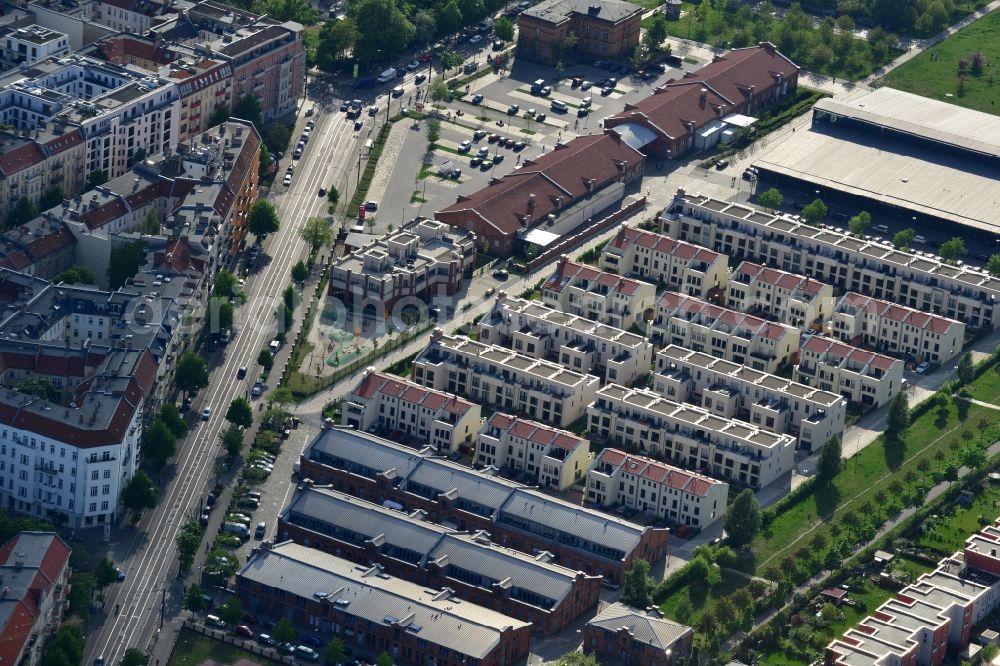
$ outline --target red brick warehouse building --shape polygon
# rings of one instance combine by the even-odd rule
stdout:
[[[624,110],[604,121],[605,129],[621,134],[631,146],[650,156],[676,158],[713,140],[708,136],[698,137],[713,124],[725,125],[724,119],[732,114],[753,116],[767,106],[794,92],[797,86],[799,68],[767,41],[758,46],[734,50],[720,56],[696,72],[688,73],[680,80],[671,80],[655,89],[653,94],[634,104],[626,104]]]
[[[644,9],[639,5],[616,0],[546,0],[524,11],[518,19],[518,55],[550,64],[565,60],[570,55],[566,38],[577,39],[572,51],[598,59],[629,57],[639,43],[641,22]]]

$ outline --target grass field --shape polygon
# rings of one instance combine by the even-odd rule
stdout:
[[[932,549],[943,555],[950,554],[962,547],[968,537],[981,528],[980,518],[990,521],[994,520],[1000,513],[997,503],[1000,502],[1000,488],[991,486],[976,496],[970,507],[956,507],[953,515],[943,515],[927,521],[920,536],[913,541],[916,546]]]
[[[992,12],[914,58],[888,74],[883,80],[887,86],[981,111],[996,114],[1000,113],[1000,84],[993,83],[993,74],[1000,59],[1000,12]],[[972,54],[981,50],[986,62],[980,74],[967,73],[964,78],[964,90],[960,90],[959,73],[959,62],[963,59],[971,63]]]
[[[277,666],[280,662],[275,662],[253,653],[208,637],[188,629],[183,629],[180,634],[167,666],[197,666],[209,658],[225,664],[232,664],[242,658],[246,658],[266,666]]]
[[[968,393],[972,398],[996,404],[1000,404],[1000,370],[996,369],[1000,366],[996,366],[985,372],[970,385],[966,389]]]
[[[880,439],[846,462],[845,468],[829,487],[818,489],[816,493],[780,514],[758,537],[753,544],[754,564],[759,568],[793,552],[791,546],[799,536],[807,533],[819,520],[827,522],[849,510],[857,511],[865,502],[879,503],[876,496],[880,491],[888,494],[890,486],[897,482],[903,493],[919,484],[928,485],[928,477],[956,460],[959,451],[974,433],[1000,421],[1000,412],[974,405],[969,406],[966,413],[960,414],[953,403],[949,401],[948,406],[930,410],[912,424],[904,439],[903,447],[885,447]],[[845,449],[850,452],[851,442],[845,442]],[[824,530],[819,526],[812,533]],[[805,545],[804,539],[795,546]]]

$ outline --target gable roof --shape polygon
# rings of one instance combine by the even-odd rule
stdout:
[[[615,632],[622,628],[628,629],[636,641],[650,646],[658,650],[667,650],[679,640],[694,631],[691,628],[665,619],[649,615],[620,603],[614,603],[607,607],[589,622],[587,626],[600,628]]]

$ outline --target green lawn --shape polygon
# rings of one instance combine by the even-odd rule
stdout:
[[[987,488],[977,495],[969,508],[956,507],[953,515],[941,515],[936,520],[930,519],[926,522],[920,536],[913,540],[916,546],[935,550],[943,556],[954,552],[963,546],[967,538],[981,528],[980,517],[992,521],[1000,512],[996,506],[1000,500],[1000,489],[994,485]]]
[[[684,623],[690,626],[695,625],[703,612],[714,604],[717,600],[730,594],[739,588],[748,585],[750,581],[743,576],[728,570],[723,570],[721,581],[704,593],[704,585],[696,585],[680,586],[662,601],[660,605],[660,610],[666,617],[674,619],[674,611],[684,589],[689,591],[694,613]]]
[[[209,658],[225,664],[232,664],[242,658],[246,658],[266,666],[280,664],[253,653],[205,636],[188,629],[183,629],[180,634],[167,666],[197,666]]]
[[[993,86],[995,63],[1000,62],[1000,12],[993,12],[980,19],[891,72],[883,80],[885,85],[927,97],[994,114],[1000,113],[1000,87]],[[965,59],[971,65],[971,55],[981,50],[986,62],[994,66],[985,66],[979,75],[969,72],[965,75],[964,91],[960,90],[959,75],[959,61]]]
[[[972,398],[996,404],[1000,404],[1000,370],[996,369],[1000,366],[993,366],[995,367],[987,370],[969,386],[965,388]]]
[[[809,537],[789,548],[796,538],[806,533],[821,520],[828,522],[835,516],[842,516],[849,510],[856,513],[866,502],[872,502],[878,509],[886,504],[877,497],[880,491],[886,494],[888,502],[894,500],[889,487],[898,481],[904,495],[917,486],[929,487],[933,483],[930,477],[949,463],[957,461],[960,449],[967,443],[967,439],[1000,422],[1000,412],[970,404],[966,414],[959,414],[954,404],[949,402],[947,407],[930,410],[912,424],[904,439],[904,447],[886,447],[881,439],[873,443],[846,462],[845,468],[828,488],[820,488],[814,494],[783,512],[758,536],[753,545],[754,563],[758,568],[777,561],[805,545],[813,535],[827,530],[820,528],[812,530]],[[852,442],[844,442],[845,450],[850,454]]]

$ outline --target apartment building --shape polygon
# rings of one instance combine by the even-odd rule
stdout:
[[[31,24],[21,27],[10,26],[0,29],[0,63],[4,69],[16,67],[22,64],[30,64],[49,57],[68,54],[70,50],[68,36],[64,33],[35,24]]]
[[[814,385],[823,390],[840,394],[849,401],[867,407],[876,407],[888,404],[903,388],[904,364],[902,360],[858,348],[824,336],[812,335],[800,348],[799,362],[795,374],[797,381],[810,386]]]
[[[949,264],[928,256],[895,249],[889,242],[856,238],[845,231],[831,227],[812,227],[789,215],[769,213],[748,204],[723,201],[699,195],[690,195],[679,188],[669,214],[663,220],[671,237],[701,245],[740,260],[748,260],[799,273],[846,291],[853,291],[931,314],[940,315],[963,322],[972,329],[996,326],[1000,321],[1000,309],[994,305],[1000,296],[1000,280],[975,267]]]
[[[301,545],[318,549],[363,565],[379,565],[388,574],[434,589],[450,588],[458,598],[531,623],[536,631],[548,635],[557,632],[598,603],[602,579],[551,563],[547,554],[531,555],[493,544],[484,532],[463,532],[425,521],[420,510],[409,514],[350,496],[327,487],[304,487],[279,517],[278,540],[290,539]]]
[[[546,488],[562,491],[582,479],[590,462],[589,442],[568,432],[498,411],[491,416],[477,437],[475,462],[477,466],[494,467],[505,473],[521,473],[530,482]]]
[[[71,549],[57,534],[50,532],[26,532],[15,536],[0,547],[0,578],[3,584],[3,597],[0,604],[0,657],[4,664],[16,664],[20,666],[37,666],[41,661],[44,649],[59,628],[68,610],[70,585],[69,580],[72,571],[69,565]]]
[[[404,433],[422,445],[428,445],[440,453],[453,453],[462,448],[471,450],[474,437],[481,426],[481,411],[480,406],[444,392],[429,389],[409,381],[368,368],[362,375],[361,382],[343,399],[342,424],[356,429],[380,434],[396,441]]]
[[[478,322],[478,337],[482,342],[503,345],[529,357],[552,360],[573,371],[596,375],[606,380],[628,385],[647,375],[652,362],[653,345],[642,336],[551,308],[536,301],[510,297],[504,292],[498,292],[492,309]]]
[[[638,557],[654,563],[666,555],[668,530],[635,524],[612,515],[581,507],[514,482],[458,465],[425,452],[418,452],[369,434],[338,427],[325,429],[303,450],[300,463],[301,475],[318,483],[378,503],[391,502],[390,506],[408,512],[423,511],[430,520],[456,530],[487,533],[496,544],[535,555],[545,552],[552,554],[551,560],[565,567],[620,582],[624,573]]]
[[[664,284],[667,289],[687,295],[707,298],[724,292],[729,279],[728,259],[725,255],[655,233],[623,225],[616,237],[604,247],[599,266],[605,270],[628,276],[635,276]]]
[[[465,396],[476,402],[493,405],[498,409],[565,427],[583,416],[601,381],[597,377],[572,371],[548,361],[531,357],[496,345],[487,344],[464,337],[447,335],[435,328],[427,347],[413,361],[413,380],[422,386]]]
[[[817,449],[842,432],[845,426],[846,400],[836,393],[763,372],[700,352],[669,344],[657,354],[653,389],[668,400],[698,404],[715,415],[727,418],[736,418],[775,433],[797,436],[799,449],[809,451]]]
[[[700,299],[673,292],[665,292],[657,302],[651,337],[661,345],[674,345],[706,353],[767,373],[773,373],[793,360],[800,343],[800,332],[797,328],[719,306]]]
[[[527,658],[533,625],[457,598],[450,589],[435,590],[387,575],[377,566],[359,565],[344,559],[290,542],[262,547],[236,575],[236,592],[244,609],[259,616],[286,617],[299,626],[309,626],[322,635],[339,637],[345,645],[370,653],[388,652],[396,663],[416,665],[431,663],[453,666],[474,663],[483,666],[503,666]]]
[[[35,132],[24,130],[19,133],[0,129],[0,219],[5,219],[23,197],[33,205],[38,206],[42,195],[48,190],[60,187],[66,194],[82,191],[87,175],[87,143],[80,129],[60,125]],[[26,236],[22,247],[17,250],[34,264],[50,253],[51,247],[44,243],[38,244],[39,237]],[[9,267],[20,269],[18,257]],[[27,245],[36,245],[35,249],[28,249]],[[0,89],[0,99],[4,95]]]
[[[48,280],[72,266],[76,261],[77,240],[62,222],[42,216],[0,234],[0,267],[29,276]]]
[[[107,27],[117,32],[123,32],[138,35],[142,35],[148,32],[154,21],[165,15],[177,13],[178,9],[170,2],[161,3],[150,0],[95,0],[91,6],[89,19],[94,22]]]
[[[669,465],[644,456],[633,455],[615,448],[604,448],[587,473],[586,500],[602,507],[622,506],[648,515],[652,515],[673,525],[690,527],[699,530],[707,527],[724,518],[727,509],[729,487],[728,483]]]
[[[607,607],[585,625],[583,632],[583,652],[614,663],[656,666],[672,666],[679,660],[686,660],[691,654],[694,632],[691,628],[663,618],[656,608],[645,611],[636,610],[621,603],[614,603]]]
[[[933,572],[923,574],[913,583],[905,587],[859,623],[827,646],[825,662],[829,665],[872,666],[887,664],[909,664],[913,666],[940,666],[953,652],[962,650],[970,641],[972,628],[985,620],[1000,605],[1000,559],[997,555],[1000,544],[1000,528],[996,522],[967,539],[963,550],[941,560]]]
[[[640,454],[647,454],[683,468],[759,490],[793,469],[796,439],[790,435],[771,432],[749,423],[716,415],[704,408],[668,400],[653,391],[642,389],[630,389],[609,383],[598,391],[596,399],[588,409],[588,430],[592,437]]]
[[[542,302],[552,308],[621,329],[627,330],[644,323],[643,315],[654,306],[656,290],[652,284],[599,270],[591,266],[573,261],[564,255],[560,259],[554,272],[544,284],[541,293]]]
[[[393,309],[398,304],[412,307],[416,301],[431,301],[436,297],[453,295],[460,289],[466,269],[472,267],[475,261],[475,234],[450,227],[443,223],[419,217],[416,222],[390,233],[355,251],[336,260],[330,269],[329,295],[341,300],[354,316],[362,316],[369,319],[402,314]]]
[[[963,322],[852,292],[848,292],[840,299],[832,315],[832,325],[826,328],[827,333],[851,344],[862,344],[881,351],[899,355],[908,361],[919,362],[945,363],[960,353],[964,344],[966,326]]]
[[[617,0],[547,0],[523,11],[518,18],[518,54],[542,62],[553,64],[563,59],[561,43],[571,35],[577,38],[572,48],[584,58],[612,58],[627,57],[639,44],[642,9],[634,4]]]
[[[833,289],[830,285],[802,276],[744,261],[734,271],[730,279],[726,303],[735,309],[748,312],[798,328],[808,328],[821,325],[828,320],[834,306]]]

